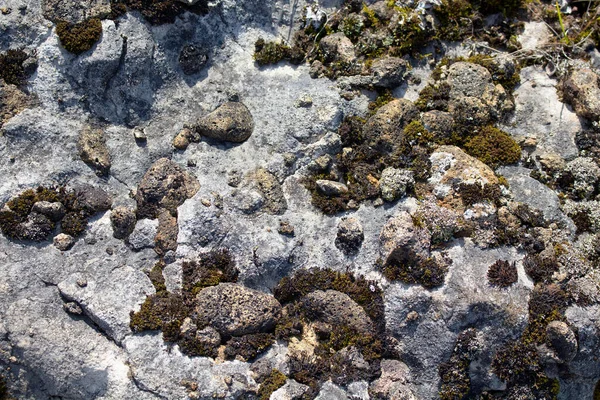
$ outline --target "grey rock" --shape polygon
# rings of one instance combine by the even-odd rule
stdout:
[[[410,67],[408,62],[402,58],[394,57],[386,57],[382,58],[379,58],[371,65],[370,72],[373,78],[372,83],[374,86],[388,88],[392,89],[400,85],[404,80]]]
[[[75,239],[72,236],[62,233],[56,236],[53,241],[55,247],[61,251],[66,251],[72,248],[75,243]]]
[[[113,236],[118,239],[127,239],[131,234],[134,230],[136,226],[136,217],[135,210],[131,208],[123,206],[121,206],[112,210],[110,218],[113,229]]]
[[[254,121],[252,115],[246,106],[240,102],[227,102],[209,114],[199,119],[196,123],[194,127],[197,133],[203,136],[215,139],[229,142],[240,143],[245,141],[251,136],[254,129]]]
[[[124,338],[131,333],[129,325],[130,319],[130,311],[137,310],[147,295],[153,294],[155,290],[151,282],[142,271],[138,271],[129,266],[122,266],[107,274],[99,274],[88,279],[86,286],[82,287],[76,283],[81,278],[81,274],[74,274],[58,284],[61,295],[68,300],[76,302],[87,316],[98,325],[103,332],[118,343],[121,343]]]
[[[214,347],[220,345],[221,341],[221,337],[218,331],[214,328],[210,326],[209,326],[197,331],[195,335],[196,341],[197,339],[199,343],[208,347]]]
[[[367,138],[368,142],[371,146],[383,151],[389,152],[393,152],[402,141],[404,135],[403,131],[405,126],[412,121],[418,118],[419,114],[418,110],[411,101],[404,99],[396,99],[379,108],[375,114],[367,121],[363,128],[363,132]]]
[[[388,167],[382,171],[379,182],[382,198],[387,201],[393,201],[405,196],[406,190],[414,185],[414,179],[412,171],[393,168],[394,167]]]
[[[128,237],[128,241],[131,246],[133,250],[140,250],[146,248],[153,248],[155,244],[154,243],[155,238],[158,230],[159,220],[141,219],[134,225],[134,229]]]
[[[75,315],[81,315],[84,313],[83,312],[80,306],[75,302],[68,302],[63,305],[64,310],[68,313]]]
[[[421,120],[425,129],[432,133],[435,137],[440,138],[449,138],[452,133],[454,125],[454,120],[451,114],[447,112],[434,110],[423,113],[421,116]]]
[[[200,47],[190,44],[183,46],[180,52],[178,61],[184,74],[189,75],[195,74],[199,72],[206,64],[208,60],[208,56]],[[179,0],[186,3],[190,1],[194,3],[198,0],[189,0],[185,1]]]
[[[326,381],[322,386],[318,396],[317,396],[315,400],[349,400],[349,399],[345,391],[330,381]]]
[[[82,1],[64,0],[43,0],[41,3],[44,17],[54,22],[66,21],[72,23],[78,23],[90,18],[105,18],[111,11],[111,7],[110,0],[86,0]]]
[[[347,325],[358,330],[358,331],[366,334],[372,332],[373,327],[372,322],[362,307],[355,302],[346,294],[333,290],[324,291],[318,290],[307,294],[302,300],[304,307],[314,311],[317,320],[334,326]]]
[[[361,381],[357,382],[353,382],[348,385],[347,392],[349,399],[354,400],[370,400],[369,389],[369,384],[365,381]]]
[[[402,261],[412,252],[418,256],[424,257],[429,253],[430,241],[431,240],[429,232],[424,228],[415,226],[412,216],[407,211],[402,211],[388,220],[380,233],[381,251],[382,257],[385,262],[392,260]]]
[[[563,362],[568,363],[576,356],[578,347],[577,339],[573,331],[569,327],[568,325],[561,321],[552,321],[547,325],[546,330],[547,338],[549,343]]]
[[[317,180],[316,182],[317,188],[321,193],[327,196],[339,196],[348,192],[348,187],[342,183],[329,180]]]
[[[103,131],[100,129],[94,129],[90,127],[87,127],[80,132],[78,140],[79,153],[82,160],[97,170],[100,175],[108,175],[111,165],[111,160],[109,152],[107,148]]]
[[[564,83],[563,90],[564,98],[566,102],[571,104],[578,115],[591,120],[597,120],[600,116],[600,88],[598,82],[598,75],[590,69],[584,68],[582,69],[575,69]]]
[[[341,32],[337,32],[323,38],[319,43],[320,48],[327,62],[335,62],[339,61],[344,62],[351,62],[356,58],[353,43]]]
[[[578,197],[583,198],[590,198],[593,194],[596,188],[596,184],[600,178],[600,168],[592,158],[580,157],[568,162],[565,168],[565,172],[569,173],[573,178],[573,190]]]
[[[138,206],[138,217],[145,218],[157,218],[160,209],[165,209],[174,214],[179,206],[187,199],[193,197],[200,187],[198,180],[173,161],[165,158],[161,158],[152,165],[145,174],[140,182],[135,196]]]
[[[491,74],[486,68],[476,64],[465,62],[456,62],[449,68],[447,81],[450,86],[450,101],[448,106],[448,110],[453,116],[456,121],[467,124],[485,124],[498,119],[506,111],[512,108],[512,103],[507,98],[506,92],[502,86],[493,84]]]
[[[73,188],[75,196],[75,206],[82,209],[87,213],[91,215],[100,212],[105,211],[110,209],[112,205],[112,197],[108,192],[97,186],[86,184],[76,184]]]
[[[288,379],[284,385],[280,388],[275,391],[271,395],[270,400],[298,400],[302,399],[303,395],[309,390],[309,386],[301,384],[292,379]]]
[[[168,210],[162,210],[158,216],[158,226],[155,238],[155,251],[160,255],[165,255],[170,251],[175,251],[177,248],[178,225],[177,220]]]
[[[32,208],[32,212],[36,212],[45,216],[49,218],[52,222],[57,222],[61,220],[65,214],[66,210],[63,204],[59,202],[40,201],[35,203]]]
[[[242,185],[241,191],[246,193],[251,192],[250,197],[252,200],[247,202],[254,205],[243,209],[250,210],[255,211],[259,208],[270,214],[283,214],[287,208],[287,202],[279,182],[275,176],[264,168],[260,168],[248,173]],[[255,195],[251,193],[260,193],[261,200]]]
[[[364,239],[364,231],[362,225],[359,220],[353,217],[343,217],[338,226],[338,230],[335,242],[336,247],[348,254],[354,254],[358,252]]]
[[[233,283],[222,283],[216,286],[206,288],[199,293],[196,298],[196,309],[198,325],[210,325],[226,338],[232,336],[239,336],[252,333],[265,332],[273,328],[279,316],[281,305],[273,296]]]

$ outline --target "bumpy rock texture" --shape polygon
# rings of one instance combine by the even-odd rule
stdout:
[[[600,337],[600,172],[599,5],[595,2],[559,2],[541,1],[435,1],[141,0],[0,0],[0,398],[31,399],[412,399],[594,399],[598,396]]]

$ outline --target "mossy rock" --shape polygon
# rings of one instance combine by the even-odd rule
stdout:
[[[74,25],[64,21],[58,23],[56,27],[56,32],[64,48],[70,52],[78,55],[92,48],[94,44],[100,40],[102,33],[102,24],[99,18],[93,18]]]
[[[287,381],[287,377],[283,373],[276,369],[273,369],[269,375],[261,382],[257,395],[258,395],[259,400],[269,400],[271,394],[284,385]]]
[[[197,259],[190,261],[184,261],[182,265],[183,277],[183,287],[184,291],[192,295],[196,295],[201,289],[211,286],[215,286],[222,282],[236,282],[239,272],[228,250],[222,249],[220,250],[214,250],[201,254]]]
[[[167,23],[174,23],[177,17],[185,12],[189,12],[200,15],[208,13],[208,0],[200,0],[192,5],[185,4],[178,0],[111,0],[112,18],[117,18],[126,12],[126,10],[132,10],[139,11],[148,22],[153,25],[159,25]]]
[[[282,43],[272,42],[267,42],[260,37],[255,44],[254,58],[257,64],[261,66],[276,64],[281,61],[288,61],[293,64],[298,65],[304,61],[305,57],[305,53],[299,47],[295,46],[291,47]]]

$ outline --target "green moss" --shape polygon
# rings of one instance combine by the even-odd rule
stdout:
[[[498,260],[488,268],[488,280],[491,285],[500,287],[505,288],[510,286],[518,281],[518,277],[517,270],[515,262],[511,263],[507,261],[503,260]]]
[[[132,10],[139,11],[142,15],[150,24],[157,25],[168,23],[174,23],[177,16],[181,15],[185,12],[189,12],[200,15],[205,15],[208,11],[208,0],[200,0],[193,5],[189,5],[177,0],[111,0],[112,18],[116,18],[122,15],[127,10]]]
[[[468,329],[458,335],[450,360],[441,364],[439,368],[439,372],[441,380],[441,385],[438,393],[440,400],[454,400],[468,398],[470,391],[470,383],[469,368],[472,358],[472,352],[471,347],[476,338],[476,331],[473,329]]]
[[[257,394],[260,400],[269,400],[271,394],[284,385],[287,381],[287,377],[277,369],[273,369],[269,375],[260,383],[260,386]]]
[[[433,110],[448,111],[448,104],[450,96],[450,86],[446,81],[435,84],[431,84],[422,89],[417,100],[416,99],[415,106],[422,112]]]
[[[400,19],[403,23],[396,24],[392,30],[393,41],[390,50],[390,54],[394,56],[401,56],[417,52],[422,47],[427,43],[430,37],[429,33],[422,27],[421,20],[417,12],[409,8],[398,8],[397,10],[400,15]]]
[[[360,38],[362,31],[363,33],[364,24],[362,20],[357,14],[352,14],[343,19],[342,23],[340,24],[341,30],[345,35],[347,37],[354,43]]]
[[[377,323],[384,323],[384,318],[383,297],[382,292],[376,284],[361,277],[356,278],[352,274],[339,272],[325,269],[309,269],[307,270],[299,270],[291,277],[284,277],[274,289],[274,296],[283,304],[292,302],[316,290],[327,290],[332,289],[346,294],[362,307],[372,320]]]
[[[87,226],[87,220],[82,212],[68,212],[64,217],[61,222],[61,229],[63,233],[76,237],[80,236],[85,230]]]
[[[191,313],[191,307],[190,300],[179,294],[174,294],[167,292],[163,292],[148,296],[142,304],[138,312],[130,312],[130,328],[135,332],[141,332],[149,330],[161,330],[165,341],[176,342],[179,338],[179,329],[183,320]]]
[[[395,99],[392,94],[390,90],[386,89],[379,93],[377,97],[374,101],[369,103],[368,108],[370,112],[370,115],[374,115],[377,110]],[[352,118],[357,118],[356,116]]]
[[[0,54],[0,76],[6,83],[19,86],[26,82],[28,75],[23,65],[30,56],[21,49],[11,49],[4,53]]]
[[[220,250],[213,250],[199,255],[197,259],[190,261],[184,261],[182,265],[183,277],[183,290],[194,296],[205,287],[218,285],[221,282],[236,282],[239,272],[228,250],[222,249]]]
[[[464,147],[467,153],[477,158],[491,167],[495,168],[499,166],[517,163],[521,157],[521,150],[518,144],[505,132],[493,127],[489,126],[484,128],[475,136],[468,141]]]
[[[392,255],[388,261],[383,265],[382,270],[383,275],[390,281],[400,281],[409,284],[419,284],[426,288],[431,289],[443,285],[448,268],[445,264],[433,258],[424,258],[417,255],[410,249],[403,254]]]
[[[473,9],[469,1],[465,0],[442,0],[442,4],[438,6],[434,7],[434,14],[439,21],[439,27],[435,37],[444,40],[458,40],[470,33],[472,25],[473,13]]]
[[[412,144],[418,144],[422,146],[430,146],[435,143],[435,139],[433,135],[428,131],[420,121],[411,121],[404,129],[404,138]]]
[[[154,286],[157,293],[166,292],[167,288],[165,283],[165,279],[163,275],[163,270],[166,265],[164,261],[160,260],[154,266],[148,273],[148,276]]]
[[[374,11],[365,4],[363,4],[362,13],[366,18],[366,25],[369,27],[373,27],[375,28],[379,26],[381,22],[379,19],[376,15]]]
[[[258,333],[256,334],[250,334],[240,337],[233,337],[227,341],[225,349],[225,355],[226,359],[233,359],[240,358],[245,361],[253,361],[258,355],[262,353],[273,344],[275,338],[273,334],[265,333]]]
[[[183,353],[189,356],[210,357],[214,358],[218,357],[218,347],[209,345],[201,341],[194,338],[186,338],[184,337],[177,341],[177,343],[182,352]]]
[[[96,18],[93,18],[76,24],[72,24],[63,21],[58,23],[56,27],[56,32],[64,48],[70,52],[76,54],[80,54],[92,48],[92,47],[100,38],[102,34],[102,25],[100,20]]]
[[[277,63],[284,60],[297,65],[303,63],[306,54],[297,46],[291,47],[282,43],[270,42],[266,42],[261,37],[256,41],[255,46],[254,59],[258,65],[263,66]]]
[[[468,183],[461,183],[458,189],[458,192],[464,205],[468,207],[474,204],[484,202],[490,202],[497,205],[501,196],[501,192],[499,186],[494,184],[487,184],[482,185],[475,183],[472,184]]]
[[[549,323],[553,321],[565,321],[564,313],[567,307],[570,303],[567,293],[555,284],[537,284],[532,292],[529,303],[529,323],[523,335],[523,342],[530,344],[543,344],[546,340],[546,328]]]

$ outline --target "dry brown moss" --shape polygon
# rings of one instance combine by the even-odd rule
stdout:
[[[58,23],[56,27],[56,32],[63,47],[70,52],[76,54],[80,54],[92,48],[93,45],[101,38],[102,32],[102,24],[99,18],[93,18],[74,25],[64,21]]]

